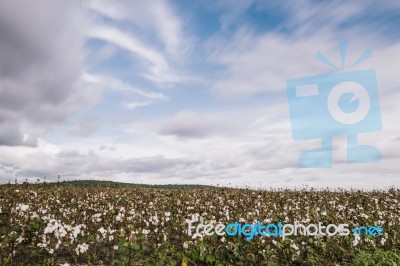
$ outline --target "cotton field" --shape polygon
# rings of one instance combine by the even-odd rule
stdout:
[[[268,190],[201,187],[158,188],[154,187],[101,185],[85,186],[65,184],[0,185],[0,265],[281,265],[373,265],[377,262],[400,263],[400,191],[395,189],[384,191],[364,191]],[[198,222],[211,224],[239,222],[253,224],[259,221],[266,223],[277,222],[290,223],[299,222],[303,223],[348,224],[350,228],[373,225],[383,227],[383,234],[374,236],[351,234],[347,236],[291,236],[284,238],[269,236],[256,236],[249,242],[242,236],[188,234],[188,222],[191,218]]]

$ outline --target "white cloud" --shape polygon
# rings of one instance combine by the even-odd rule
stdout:
[[[338,41],[343,38],[348,38],[349,43],[348,60],[353,60],[368,48],[373,48],[375,56],[367,62],[373,62],[372,67],[380,71],[383,82],[394,80],[398,83],[394,68],[387,64],[389,57],[396,57],[399,46],[383,39],[379,30],[371,32],[370,27],[378,28],[393,27],[388,20],[385,25],[373,20],[345,28],[342,24],[352,19],[360,19],[377,8],[382,12],[397,9],[399,6],[386,1],[382,6],[376,6],[372,1],[362,5],[358,3],[348,3],[338,6],[336,2],[317,2],[305,0],[294,3],[264,4],[259,3],[255,4],[258,8],[284,11],[282,15],[287,16],[284,23],[275,30],[263,32],[256,31],[250,23],[244,23],[231,35],[227,37],[214,39],[207,48],[210,54],[208,58],[209,62],[216,63],[225,70],[220,72],[220,77],[211,82],[211,88],[220,98],[234,98],[250,96],[260,93],[277,93],[285,91],[286,79],[297,77],[317,75],[323,73],[329,73],[330,69],[315,60],[315,53],[320,50],[335,62],[340,62],[340,55],[338,47]],[[230,11],[232,16],[246,11],[252,3],[248,3],[242,7],[236,6],[241,11]],[[362,67],[372,64],[363,63]],[[229,8],[224,11],[229,12]]]
[[[302,1],[294,3],[256,3],[252,1],[229,2],[219,1],[210,8],[216,8],[223,29],[216,29],[207,41],[205,36],[196,36],[197,43],[191,42],[191,28],[196,33],[196,25],[187,25],[188,15],[177,12],[172,2],[162,1],[109,2],[105,1],[90,1],[52,4],[44,1],[32,5],[27,2],[19,2],[15,11],[13,5],[0,4],[0,31],[4,37],[0,39],[0,59],[5,63],[0,65],[0,175],[53,176],[60,174],[69,178],[110,178],[116,181],[155,183],[190,183],[247,185],[267,187],[297,186],[305,184],[323,187],[327,186],[382,187],[398,183],[400,138],[397,121],[399,94],[397,89],[400,82],[395,63],[400,52],[398,42],[383,40],[371,31],[368,23],[360,23],[345,30],[338,27],[342,23],[363,15],[372,5],[360,9],[358,3],[337,4]],[[348,62],[352,61],[367,48],[373,48],[374,56],[358,69],[374,68],[378,76],[384,126],[383,131],[360,135],[360,142],[374,145],[382,151],[383,159],[380,164],[352,165],[345,163],[345,141],[334,142],[334,167],[330,169],[301,169],[297,167],[297,159],[301,151],[320,147],[319,139],[303,142],[293,142],[285,91],[287,78],[316,75],[332,71],[313,58],[319,49],[335,62],[340,62],[337,40],[347,36],[353,37],[349,41]],[[92,117],[92,108],[85,113],[75,113],[97,102],[107,90],[124,97],[119,104],[124,108],[133,109],[163,101],[167,109],[150,108],[153,113],[132,112],[119,108],[124,113],[111,113],[112,122],[102,117]],[[275,28],[259,30],[244,16],[252,5],[259,10],[276,7],[286,21]],[[207,84],[217,96],[228,100],[215,103],[206,92],[202,95],[204,103],[196,110],[189,104],[198,94],[190,90],[205,90],[183,74],[198,70],[199,84]],[[129,55],[135,71],[121,73],[113,66],[121,55]],[[85,63],[85,49],[91,50],[94,60]],[[83,14],[90,18],[91,27],[87,27]],[[256,94],[264,94],[265,102],[261,103]],[[85,45],[85,38],[99,40]],[[62,131],[54,134],[54,124]],[[106,99],[107,103],[115,104],[115,99]],[[390,8],[386,1],[382,8]],[[52,126],[49,134],[44,130]]]
[[[93,1],[88,0],[90,1],[85,1],[86,7],[90,10],[97,12],[105,16],[120,20],[125,18],[126,16],[126,11],[121,4],[123,2],[119,1],[113,1],[113,3],[109,2],[110,1],[92,0]]]
[[[70,126],[69,126],[67,132],[73,135],[84,137],[87,137],[92,134],[95,133],[98,128],[99,120],[100,120],[98,116],[92,115],[86,115],[78,121]]]
[[[215,133],[216,127],[212,122],[206,120],[201,116],[192,112],[184,111],[179,113],[165,124],[163,126],[160,131],[161,134],[178,136],[179,137],[205,137]]]
[[[153,66],[150,67],[152,74],[156,75],[160,72],[164,72],[169,67],[163,55],[143,43],[130,34],[122,31],[116,28],[109,26],[102,25],[93,27],[88,33],[89,37],[96,38],[109,42],[113,43],[135,54],[145,60]]]
[[[88,1],[87,8],[112,19],[118,21],[130,21],[141,27],[146,27],[156,32],[159,38],[165,46],[165,50],[173,55],[180,53],[187,48],[183,44],[188,44],[188,39],[183,35],[182,16],[177,15],[168,1],[162,1],[158,0],[154,1],[137,1],[133,2],[115,1],[111,4],[107,1],[97,0],[95,1]]]
[[[54,144],[48,142],[40,138],[38,140],[38,148],[37,148],[39,152],[42,152],[48,154],[57,154],[61,152],[61,151],[60,147]]]
[[[175,15],[166,1],[154,1],[151,11],[154,15],[153,15],[156,22],[156,27],[159,34],[161,38],[165,44],[167,52],[168,52],[174,55],[182,54],[182,51],[188,48],[184,46],[184,42],[186,45],[188,44],[183,35],[181,22],[176,14]]]
[[[49,127],[63,123],[68,116],[80,110],[97,102],[98,94],[80,82],[80,77],[83,67],[84,52],[83,48],[86,22],[78,1],[45,1],[41,0],[34,3],[30,1],[17,0],[13,2],[1,1],[0,6],[0,50],[0,116],[1,124],[0,145],[32,145],[35,141],[24,142],[23,134],[35,135],[44,133]]]
[[[112,43],[134,54],[145,61],[141,68],[143,71],[142,76],[156,83],[174,83],[181,82],[189,78],[180,74],[177,67],[186,61],[186,56],[191,47],[191,40],[184,34],[181,18],[174,11],[170,4],[166,1],[137,1],[128,3],[123,1],[113,1],[112,8],[107,1],[89,1],[87,5],[88,9],[94,11],[98,14],[110,18],[116,22],[124,21],[130,23],[131,26],[129,31],[123,31],[116,27],[102,22],[102,19],[93,19],[93,27],[89,33],[89,37],[100,39],[109,43]]]
[[[130,92],[149,99],[154,100],[168,100],[168,97],[164,94],[160,92],[149,91],[137,88],[132,85],[122,81],[116,78],[103,76],[99,75],[94,75],[86,73],[81,78],[88,83],[92,83],[104,88],[109,89],[125,92]]]
[[[222,65],[227,67],[227,75],[216,81],[212,88],[216,92],[218,96],[225,98],[247,96],[256,94],[262,92],[284,92],[287,78],[311,75],[320,73],[326,69],[313,59],[315,54],[319,47],[327,47],[332,46],[331,42],[325,37],[320,35],[305,39],[295,39],[275,34],[268,34],[261,36],[256,36],[247,32],[241,31],[220,53],[215,55],[211,60]]]
[[[141,107],[147,106],[151,104],[151,102],[147,101],[139,102],[141,101],[132,101],[134,102],[129,102],[123,103],[123,105],[125,108],[133,110],[138,108]]]

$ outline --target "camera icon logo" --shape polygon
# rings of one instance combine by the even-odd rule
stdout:
[[[381,158],[381,152],[376,148],[369,145],[358,145],[357,136],[361,133],[377,131],[382,129],[382,124],[377,85],[376,74],[373,69],[356,71],[340,72],[319,76],[295,78],[287,80],[287,92],[293,137],[295,141],[317,139],[322,139],[322,149],[302,152],[299,157],[299,167],[322,168],[332,167],[332,137],[337,136],[347,136],[347,163],[378,163]],[[339,69],[322,54],[318,52],[315,58],[336,69]],[[373,56],[371,50],[367,50],[350,68]],[[347,45],[346,41],[341,41],[340,46],[343,68],[345,59]]]

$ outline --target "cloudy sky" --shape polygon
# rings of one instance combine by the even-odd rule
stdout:
[[[8,182],[16,174],[22,179],[34,180],[47,176],[47,180],[54,180],[58,173],[65,179],[103,179],[126,182],[160,184],[180,183],[265,187],[334,187],[381,188],[400,185],[400,133],[399,129],[400,76],[398,72],[400,60],[400,4],[395,1],[274,1],[207,1],[99,1],[46,1],[0,0],[0,182]],[[359,143],[374,145],[382,152],[382,162],[371,164],[347,164],[346,159],[346,137],[338,136],[333,139],[333,167],[325,169],[298,168],[298,157],[301,151],[319,148],[321,140],[295,141],[292,136],[286,85],[287,79],[349,71],[349,66],[369,47],[374,55],[351,70],[376,70],[383,127],[380,131],[359,134]],[[342,66],[338,41],[347,38],[348,46],[344,69],[335,70],[314,59],[319,50],[335,65]]]

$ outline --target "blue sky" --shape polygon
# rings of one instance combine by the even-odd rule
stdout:
[[[60,174],[66,179],[88,178],[140,183],[187,183],[290,187],[297,186],[382,188],[398,184],[400,138],[397,120],[399,93],[398,63],[400,59],[400,4],[390,1],[237,1],[40,1],[34,2],[19,0],[0,3],[0,102],[0,176],[5,183],[16,174],[33,180],[47,175],[49,180]],[[286,81],[291,78],[331,74],[335,71],[314,58],[319,50],[336,64],[341,65],[338,41],[344,39],[349,41],[344,71],[367,49],[372,49],[374,55],[353,70],[374,69],[377,75],[383,123],[382,131],[359,135],[359,142],[377,146],[383,154],[380,164],[346,164],[346,141],[343,136],[334,138],[334,165],[328,169],[300,169],[296,162],[301,151],[319,147],[319,139],[296,143],[292,138],[288,102],[286,94]]]

